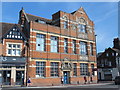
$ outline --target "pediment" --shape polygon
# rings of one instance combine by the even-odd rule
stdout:
[[[89,20],[89,18],[84,9],[82,7],[80,8],[71,14],[74,15],[78,18],[76,19],[84,18],[84,20]],[[81,19],[81,22],[84,22],[83,19]]]
[[[87,15],[83,8],[81,7],[73,13],[72,12],[73,16],[75,14],[79,14],[77,13],[82,14],[86,14]]]

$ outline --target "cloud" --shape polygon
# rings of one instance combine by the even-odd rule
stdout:
[[[117,13],[118,9],[113,9],[115,10],[110,10],[112,11],[108,12],[103,16],[99,19],[95,20],[95,23],[99,23],[99,22],[103,21],[115,13]]]

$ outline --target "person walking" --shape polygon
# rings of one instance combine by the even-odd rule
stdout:
[[[27,81],[28,85],[27,83],[27,86],[31,86],[31,81],[30,76]]]
[[[87,79],[85,75],[84,77],[85,85],[87,83]]]
[[[93,81],[92,76],[91,75],[90,80],[92,83]]]
[[[61,84],[63,85],[64,80],[62,76],[61,79]]]

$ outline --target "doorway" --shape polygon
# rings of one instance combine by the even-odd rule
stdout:
[[[24,85],[24,71],[16,71],[16,85]]]
[[[70,82],[70,72],[68,71],[64,71],[63,73],[64,77],[63,84],[69,84]]]
[[[11,83],[11,71],[10,70],[6,70],[2,72],[3,76],[2,74],[3,78],[3,85],[10,85]]]

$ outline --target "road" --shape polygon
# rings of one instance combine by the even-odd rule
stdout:
[[[80,85],[71,85],[73,86],[69,85],[64,85],[66,86],[56,86],[42,87],[20,87],[8,88],[4,88],[1,90],[120,90],[120,85],[82,85],[84,86]]]

